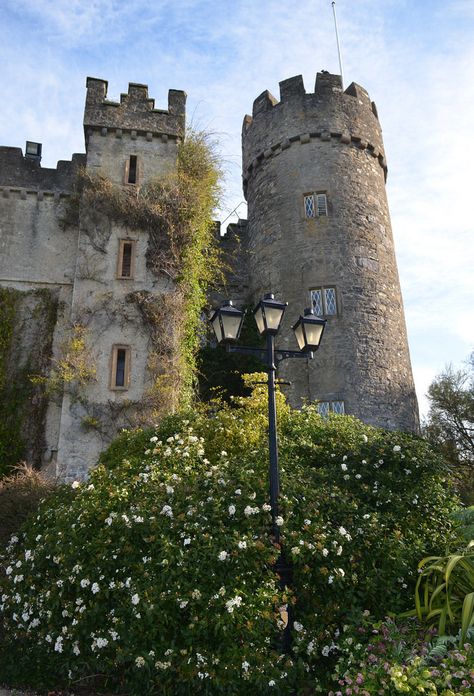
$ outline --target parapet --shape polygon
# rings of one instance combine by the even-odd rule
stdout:
[[[252,115],[245,115],[242,128],[244,192],[249,178],[262,163],[278,155],[289,147],[303,145],[317,139],[325,141],[335,139],[341,143],[362,149],[378,160],[386,175],[387,169],[380,125],[375,105],[364,88],[353,82],[343,91],[341,76],[323,71],[317,73],[314,93],[306,93],[301,74],[280,82],[280,102],[268,91],[264,91],[254,100]]]
[[[37,191],[69,192],[72,188],[78,170],[81,166],[85,166],[85,154],[74,154],[71,161],[59,161],[56,168],[42,168],[39,162],[24,156],[21,148],[0,146],[0,186],[6,188],[20,188]]]
[[[155,109],[155,100],[148,97],[148,85],[136,83],[129,83],[128,92],[121,94],[120,103],[107,100],[108,82],[97,78],[88,77],[86,83],[87,91],[84,116],[84,126],[87,142],[87,132],[91,129],[133,131],[143,134],[162,135],[177,138],[183,135],[185,130],[185,117],[186,93],[179,90],[168,90],[168,110]]]

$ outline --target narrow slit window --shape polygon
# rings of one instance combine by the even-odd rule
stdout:
[[[125,390],[129,388],[130,376],[130,346],[113,346],[112,355],[111,384],[111,389],[116,390]]]
[[[128,184],[137,184],[137,176],[138,164],[136,155],[130,155],[129,161],[128,172]]]
[[[135,240],[120,240],[118,261],[117,270],[117,277],[121,279],[133,279],[134,275],[135,253],[135,247],[136,243]]]

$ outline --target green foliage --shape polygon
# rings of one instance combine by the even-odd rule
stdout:
[[[199,349],[197,366],[198,370],[199,394],[204,401],[212,400],[217,396],[230,403],[233,396],[249,396],[251,391],[250,387],[245,385],[243,375],[262,371],[262,363],[256,356],[227,352],[223,346],[205,345]],[[258,332],[250,307],[247,306],[240,338],[237,345],[245,345],[255,347],[262,347],[264,343],[262,338]],[[208,335],[211,336],[211,328]]]
[[[381,432],[347,416],[321,417],[314,408],[293,412],[278,394],[282,488],[280,526],[285,554],[293,563],[292,589],[281,590],[273,566],[280,552],[270,538],[266,388],[258,384],[250,398],[236,398],[232,407],[220,403],[165,419],[157,430],[123,433],[104,456],[88,483],[62,488],[43,505],[36,519],[29,522],[20,541],[10,544],[3,559],[6,575],[0,582],[5,628],[0,657],[0,678],[11,683],[19,679],[54,686],[100,674],[116,687],[133,694],[246,696],[250,693],[271,694],[311,693],[332,667],[325,654],[349,615],[368,608],[375,616],[405,608],[416,581],[416,561],[452,537],[450,492],[442,465],[422,441],[406,434]],[[281,607],[292,606],[294,620],[292,656],[281,656]]]
[[[429,387],[428,394],[430,409],[424,429],[424,434],[440,451],[453,468],[459,482],[459,487],[464,499],[467,504],[474,504],[474,367],[474,352],[468,361],[465,369],[456,370],[449,366],[433,382]]]
[[[42,430],[46,409],[46,401],[44,388],[32,384],[31,373],[43,371],[49,362],[53,330],[56,318],[57,303],[48,290],[37,290],[29,292],[22,292],[9,288],[0,288],[0,479],[9,473],[16,464],[28,454],[33,465],[40,465],[42,450]],[[22,321],[41,327],[42,338],[35,343],[28,352],[18,338],[18,327]]]
[[[420,574],[416,587],[415,601],[418,617],[429,623],[437,623],[440,635],[445,634],[449,629],[456,632],[460,628],[460,645],[464,643],[468,629],[474,624],[474,541],[469,544],[466,550],[444,556],[430,556],[423,559],[419,564]]]
[[[331,648],[339,655],[334,672],[332,688],[328,696],[347,694],[396,696],[401,693],[413,694],[422,693],[443,696],[459,696],[474,693],[474,646],[468,642],[458,649],[452,644],[458,642],[457,638],[435,636],[432,631],[427,633],[416,620],[388,620],[376,622],[366,612],[354,626],[346,626],[338,641]]]
[[[465,542],[468,543],[474,539],[474,505],[467,508],[462,508],[455,511],[452,515],[452,519],[459,524],[458,532]]]

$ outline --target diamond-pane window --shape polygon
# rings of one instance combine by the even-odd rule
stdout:
[[[337,310],[336,293],[335,288],[331,287],[329,288],[324,288],[325,310],[325,315],[337,315]]]
[[[315,315],[319,316],[323,315],[322,294],[321,289],[311,290],[311,300],[313,311]]]
[[[328,212],[327,211],[327,197],[325,193],[316,194],[316,212],[317,216],[327,216]]]
[[[324,417],[328,415],[329,413],[329,409],[330,405],[328,401],[319,401],[317,405],[317,409],[319,414]]]
[[[338,315],[337,296],[335,287],[322,287],[320,288],[315,288],[310,291],[311,299],[311,304],[314,313],[318,316],[333,316]]]
[[[331,409],[334,413],[342,415],[344,415],[345,411],[344,406],[344,401],[335,401],[331,403]]]
[[[313,194],[309,194],[304,196],[304,209],[306,218],[315,218],[315,203]]]

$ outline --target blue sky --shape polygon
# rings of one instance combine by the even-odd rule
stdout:
[[[251,110],[253,99],[266,88],[278,97],[278,81],[302,73],[307,91],[312,91],[317,70],[339,72],[330,0],[303,0],[291,4],[282,0],[174,0],[120,0],[3,0],[0,39],[2,107],[0,118],[0,144],[23,147],[26,139],[43,142],[43,166],[55,166],[57,159],[69,159],[73,152],[84,152],[82,120],[86,75],[109,80],[109,98],[118,98],[130,82],[147,83],[158,108],[166,108],[168,88],[183,89],[188,93],[188,117],[196,126],[210,129],[218,135],[227,173],[222,218],[242,200],[240,185],[240,134],[243,116]],[[474,157],[474,0],[337,0],[337,7],[346,85],[354,80],[366,88],[377,105],[383,131],[389,168],[388,191],[416,385],[423,412],[427,408],[423,396],[431,380],[449,362],[460,364],[474,347],[473,216],[469,202],[474,199],[472,168]]]

